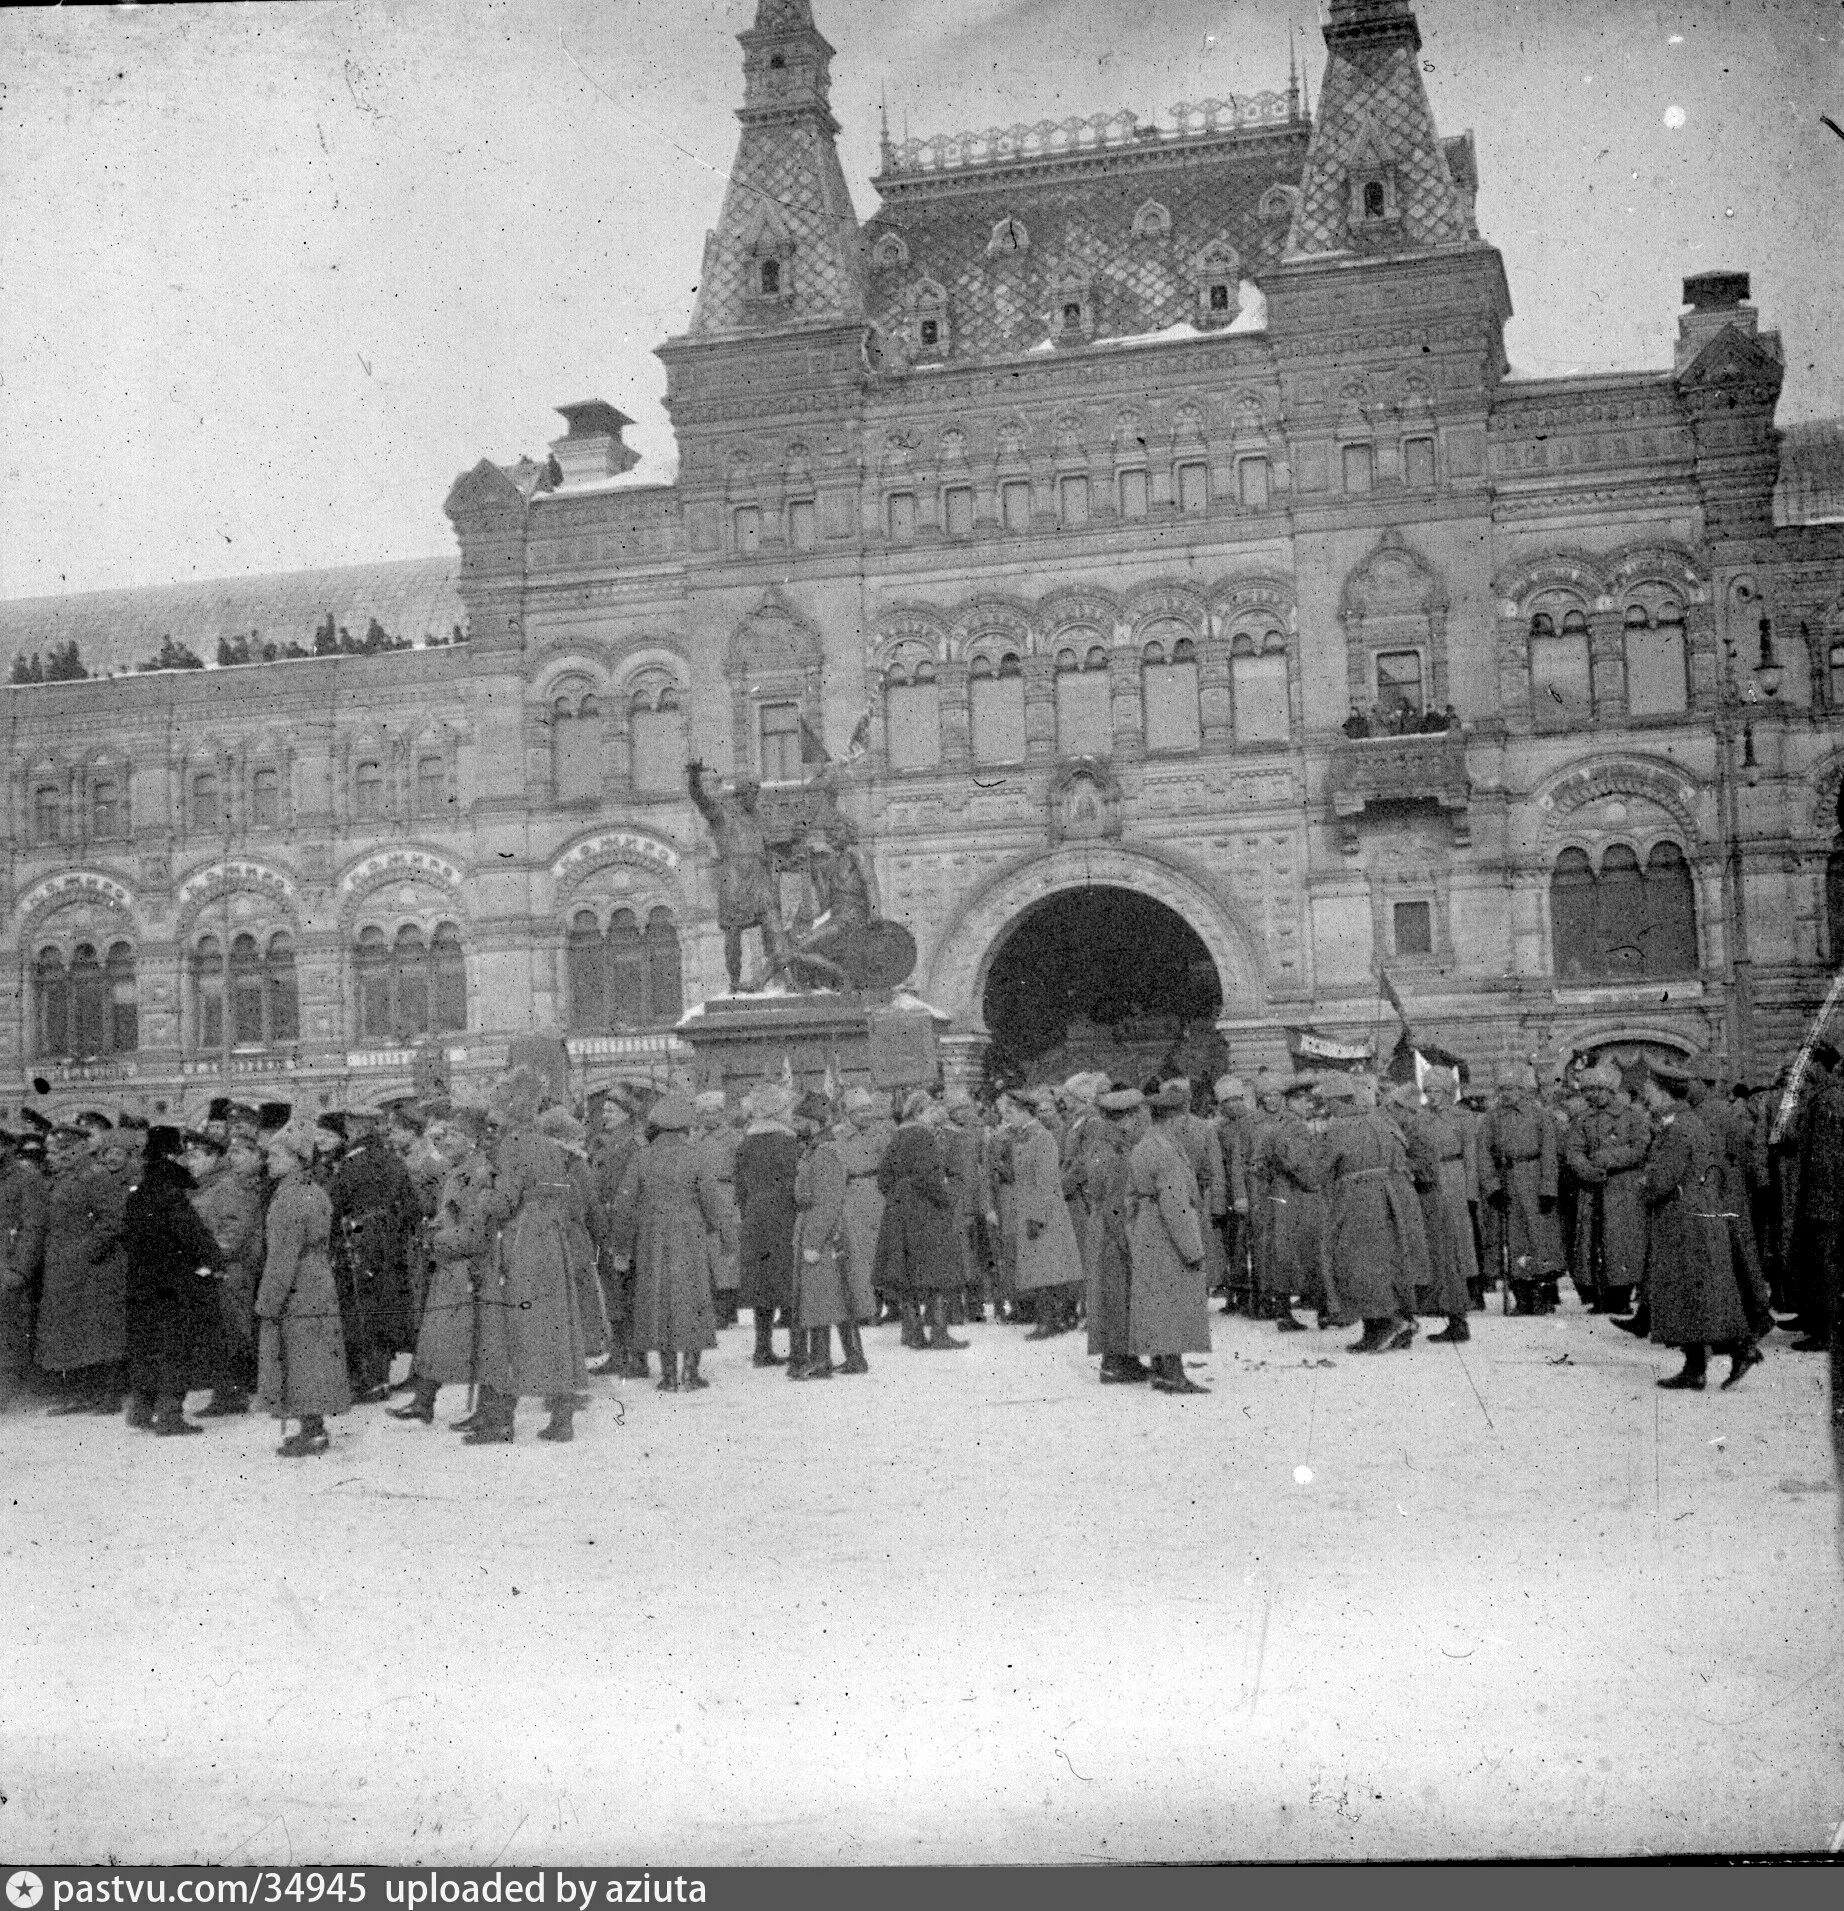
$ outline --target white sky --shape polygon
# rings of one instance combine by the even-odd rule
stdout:
[[[453,476],[480,458],[536,454],[563,429],[551,406],[596,395],[635,415],[647,473],[670,476],[672,453],[654,344],[683,326],[735,139],[741,49],[755,0],[312,0],[292,5],[8,10],[0,14],[0,596],[30,595],[439,553],[452,543],[440,506]],[[1668,363],[1683,275],[1723,266],[1751,271],[1763,321],[1784,333],[1789,371],[1782,421],[1844,413],[1840,221],[1844,144],[1817,117],[1844,118],[1839,10],[1827,0],[1712,0],[1693,8],[1608,0],[1423,0],[1424,71],[1440,130],[1477,135],[1482,230],[1504,253],[1517,312],[1508,337],[1513,365],[1539,374]],[[899,135],[1123,108],[1162,117],[1173,101],[1283,85],[1291,17],[1316,102],[1325,55],[1306,0],[817,0],[818,23],[835,45],[834,104],[860,217],[870,214],[879,93]]]

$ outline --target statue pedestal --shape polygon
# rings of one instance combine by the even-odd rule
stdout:
[[[949,1019],[912,997],[893,1004],[889,993],[814,993],[779,996],[714,997],[686,1013],[676,1032],[693,1049],[698,1089],[723,1088],[734,1107],[744,1092],[763,1080],[781,1081],[789,1071],[798,1090],[823,1089],[829,1069],[836,1086],[878,1089],[930,1083],[939,1078],[931,1034]],[[891,1065],[887,1033],[892,1023],[926,1025],[931,1038],[912,1047],[927,1060]]]

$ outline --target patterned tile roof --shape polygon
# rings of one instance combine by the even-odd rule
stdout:
[[[1219,264],[1217,276],[1258,280],[1279,261],[1310,129],[1303,122],[1250,137],[1226,136],[1172,150],[1074,156],[982,171],[887,180],[888,199],[865,227],[871,316],[889,333],[903,331],[914,300],[929,283],[942,288],[952,359],[1018,354],[1043,343],[1059,325],[1062,287],[1071,282],[1087,284],[1097,337],[1156,332],[1200,316],[1201,255],[1214,244],[1230,247],[1236,258]],[[1027,239],[1022,251],[994,251],[994,232],[1009,219]],[[1151,233],[1136,233],[1136,216],[1154,205],[1165,215],[1140,221]],[[901,246],[878,244],[894,233]]]

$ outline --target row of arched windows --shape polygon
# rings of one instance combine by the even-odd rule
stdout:
[[[1651,847],[1643,862],[1633,845],[1617,842],[1603,849],[1598,867],[1583,848],[1565,848],[1555,863],[1550,884],[1554,976],[1560,984],[1688,979],[1699,969],[1695,891],[1691,871],[1680,847],[1666,840]]]
[[[571,1032],[583,1034],[615,1033],[676,1024],[684,1008],[680,943],[670,912],[659,906],[649,912],[644,928],[633,910],[615,910],[604,932],[593,910],[576,912],[566,942],[568,1021]]]
[[[33,977],[32,1028],[34,1054],[48,1058],[86,1058],[133,1052],[138,1046],[138,1018],[134,954],[131,944],[121,940],[102,950],[90,943],[78,944],[67,960],[55,946],[43,949],[35,961]]]
[[[1528,635],[1533,724],[1540,729],[1563,729],[1585,724],[1604,714],[1593,676],[1591,631],[1585,606],[1557,591],[1536,599],[1528,624]],[[1623,609],[1621,665],[1624,682],[1624,714],[1635,717],[1680,715],[1689,708],[1689,678],[1684,605],[1672,594],[1649,587],[1634,595]]]

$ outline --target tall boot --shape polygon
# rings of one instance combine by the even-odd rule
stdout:
[[[1731,1362],[1730,1371],[1720,1384],[1721,1390],[1732,1390],[1752,1367],[1762,1364],[1764,1358],[1754,1340],[1745,1337],[1730,1344],[1727,1349]]]
[[[1658,1380],[1657,1387],[1667,1390],[1703,1390],[1706,1384],[1707,1348],[1703,1343],[1684,1346],[1685,1365],[1677,1375]]]
[[[166,1436],[197,1435],[205,1429],[183,1417],[183,1396],[166,1396],[156,1402],[152,1423],[153,1430],[157,1435]]]
[[[831,1358],[831,1326],[823,1325],[810,1330],[808,1337],[808,1357],[803,1377],[812,1380],[832,1377],[835,1371]]]
[[[964,1350],[969,1343],[950,1334],[947,1324],[947,1296],[937,1291],[930,1299],[930,1330],[925,1344],[929,1350]]]
[[[752,1364],[760,1369],[784,1364],[782,1357],[775,1354],[772,1341],[773,1309],[758,1306],[754,1311],[754,1348]],[[662,1365],[670,1357],[662,1353]]]
[[[483,1387],[478,1419],[480,1423],[465,1434],[464,1443],[469,1445],[512,1444],[514,1440],[514,1423],[516,1411],[516,1397]]]
[[[1153,1390],[1166,1394],[1187,1395],[1208,1393],[1210,1389],[1193,1381],[1185,1374],[1182,1355],[1154,1356],[1151,1384]]]
[[[902,1321],[901,1344],[906,1348],[920,1350],[927,1345],[921,1319],[921,1305],[917,1296],[906,1294],[900,1297],[900,1316]]]
[[[1472,1277],[1467,1280],[1469,1311],[1483,1311],[1485,1306],[1484,1293],[1485,1282],[1482,1277]]]
[[[700,1353],[694,1350],[685,1352],[683,1359],[683,1375],[681,1386],[684,1391],[708,1390],[712,1382],[700,1372]]]
[[[547,1425],[538,1432],[537,1439],[555,1443],[570,1443],[573,1439],[573,1420],[575,1408],[575,1396],[566,1394],[548,1397],[545,1404],[550,1415]]]
[[[840,1336],[843,1358],[839,1371],[847,1375],[861,1375],[870,1371],[864,1352],[861,1331],[857,1323],[848,1321],[840,1325]]]
[[[389,1416],[403,1421],[419,1421],[427,1426],[433,1423],[435,1403],[441,1383],[418,1376],[415,1383],[415,1392],[412,1400],[403,1407],[387,1409]]]
[[[1460,1314],[1449,1315],[1446,1330],[1428,1335],[1429,1343],[1443,1342],[1458,1343],[1470,1340],[1470,1328],[1465,1315]]]
[[[303,1415],[298,1433],[285,1438],[277,1450],[278,1457],[291,1458],[303,1458],[325,1453],[331,1444],[321,1415]]]
[[[1037,1289],[1034,1295],[1036,1325],[1023,1337],[1029,1341],[1041,1341],[1056,1337],[1065,1331],[1061,1318],[1061,1296],[1058,1290],[1051,1288]]]
[[[675,1351],[663,1348],[660,1352],[661,1378],[658,1384],[658,1391],[667,1393],[681,1390],[678,1367],[678,1356]],[[766,1331],[760,1324],[764,1318],[764,1310],[758,1310],[757,1316],[759,1337]]]
[[[1640,1338],[1647,1338],[1650,1328],[1650,1314],[1648,1302],[1642,1294],[1636,1312],[1630,1318],[1613,1318],[1611,1324],[1617,1328]]]
[[[1363,1323],[1364,1331],[1359,1342],[1350,1344],[1347,1351],[1353,1354],[1376,1354],[1385,1350],[1394,1336],[1398,1323],[1392,1318],[1366,1318]]]
[[[813,1356],[812,1349],[812,1335],[810,1331],[794,1327],[789,1330],[789,1353],[787,1363],[787,1378],[795,1382],[807,1378]]]

